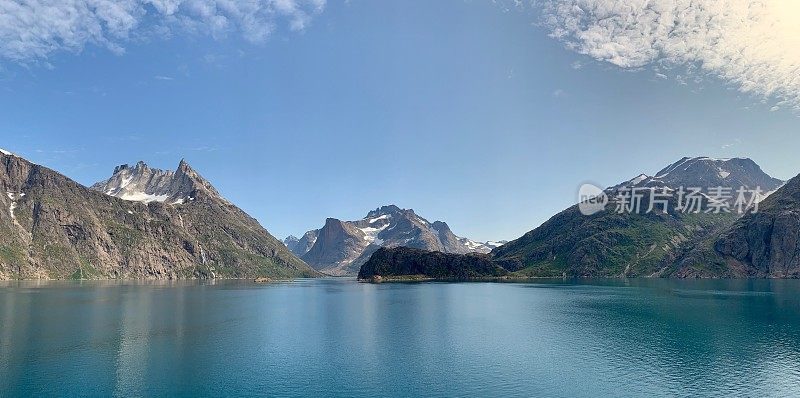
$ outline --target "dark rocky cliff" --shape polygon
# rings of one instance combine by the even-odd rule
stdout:
[[[714,244],[714,249],[724,257],[725,262],[743,276],[779,278],[800,278],[800,175],[787,182],[784,186],[761,203],[757,212],[752,212],[739,219],[730,230],[723,234]]]

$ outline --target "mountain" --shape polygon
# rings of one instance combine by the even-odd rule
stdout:
[[[287,237],[284,241],[284,243],[290,251],[299,257],[303,255],[309,251],[316,241],[318,236],[319,230],[312,230],[307,232],[299,239],[293,236]]]
[[[709,256],[710,248],[700,257],[691,256],[683,264],[690,267],[681,271],[696,274],[710,273],[721,268],[727,271],[725,276],[738,277],[794,278],[800,277],[800,175],[788,181],[785,185],[759,204],[758,209],[753,209],[734,223],[730,229],[721,234],[718,239],[705,248],[713,247],[713,253]]]
[[[686,188],[693,187],[711,188],[720,186],[725,187],[745,187],[754,188],[758,187],[767,192],[778,188],[784,182],[765,174],[754,161],[748,158],[740,158],[720,159],[705,157],[685,157],[663,169],[652,176],[642,174],[632,179],[611,188],[612,190],[622,187],[660,187],[665,186],[675,188],[682,186]]]
[[[489,255],[480,253],[452,254],[404,247],[386,248],[381,247],[377,250],[361,268],[358,275],[359,280],[369,280],[375,282],[387,280],[419,280],[432,279],[441,280],[445,279],[462,280],[503,277],[509,272],[495,264]]]
[[[681,159],[651,176],[644,174],[603,190],[600,211],[582,213],[583,202],[566,209],[518,239],[494,249],[490,254],[493,263],[510,272],[509,277],[552,277],[559,276],[612,277],[716,277],[739,276],[796,276],[800,267],[794,268],[798,261],[798,216],[800,209],[800,181],[792,180],[781,188],[783,182],[764,173],[756,163],[749,159],[718,159],[698,157]],[[415,265],[432,261],[430,253],[417,252],[412,254],[382,259],[365,272],[371,277],[385,273],[396,278],[403,272],[416,271]],[[743,218],[735,211],[705,212],[717,206],[735,209],[737,203],[736,192],[740,190],[760,190],[772,194],[758,204],[763,210],[753,214],[754,204],[747,204],[747,213]],[[630,205],[633,192],[640,192],[641,203],[648,204],[650,199],[664,201],[652,211],[645,205],[638,211],[619,211]],[[681,203],[686,207],[685,188],[704,188],[696,198],[701,211],[681,210]],[[731,196],[714,196],[715,187],[723,187]]]
[[[365,263],[373,253],[381,247],[396,247],[400,246],[449,253],[464,254],[474,252],[487,253],[501,243],[495,242],[481,243],[457,236],[452,232],[447,224],[440,221],[430,222],[418,215],[412,209],[402,209],[394,205],[381,207],[369,212],[363,219],[354,221],[343,221],[329,217],[321,229],[309,231],[303,237],[291,245],[290,249],[302,259],[316,269],[330,275],[356,275],[361,265]]]
[[[293,253],[298,249],[297,246],[299,243],[299,238],[298,238],[293,235],[289,235],[291,236],[288,236],[284,239],[283,244]]]
[[[750,190],[774,191],[784,182],[765,174],[756,163],[749,159],[716,159],[704,157],[682,159],[661,170],[652,177],[643,174],[621,184],[606,189],[606,193],[611,199],[605,210],[588,216],[581,213],[578,205],[570,207],[520,238],[492,251],[493,258],[507,269],[531,276],[555,276],[563,274],[577,276],[671,276],[676,270],[673,264],[698,243],[723,231],[733,223],[739,215],[734,212],[727,213],[683,212],[678,210],[679,198],[678,193],[681,188],[697,187],[712,190],[716,187],[727,187],[733,196],[740,187]],[[669,193],[667,211],[618,212],[619,194],[630,188],[640,188],[643,194],[642,203],[648,203],[652,195],[664,190]],[[713,201],[706,190],[699,198],[700,207],[706,210]],[[728,198],[725,202],[731,207],[734,198]]]
[[[89,189],[50,169],[3,151],[0,155],[0,188],[7,194],[0,197],[4,211],[0,213],[0,279],[133,278],[157,279],[231,277],[260,277],[284,278],[319,275],[293,255],[252,218],[222,198],[214,188],[184,161],[175,172],[164,172],[148,168],[142,163],[133,168],[119,166],[110,180]]]
[[[216,200],[226,202],[211,184],[196,173],[185,161],[182,159],[176,171],[152,169],[142,161],[138,162],[134,167],[124,164],[116,167],[112,176],[108,180],[94,184],[91,189],[126,200],[146,203],[155,202],[169,203],[175,205],[194,200],[192,193],[196,191],[201,191]]]

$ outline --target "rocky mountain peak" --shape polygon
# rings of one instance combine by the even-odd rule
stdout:
[[[114,170],[112,175],[115,175],[119,173],[124,170],[126,170],[130,167],[129,166],[128,164],[121,164],[123,165],[116,166]]]
[[[366,218],[373,218],[382,216],[387,215],[399,214],[405,211],[413,213],[414,211],[410,209],[408,210],[404,210],[395,205],[387,205],[379,207],[371,211],[367,214]]]
[[[147,203],[152,202],[164,202],[172,204],[180,204],[197,199],[198,195],[207,195],[224,200],[212,185],[189,166],[185,159],[181,161],[176,171],[162,170],[149,167],[144,161],[137,162],[135,166],[131,167],[126,163],[115,168],[112,177],[105,181],[94,184],[91,188],[122,199]]]
[[[334,218],[327,218],[323,229],[329,233],[338,233],[343,232],[347,229],[344,224],[341,220]]]
[[[454,235],[447,224],[441,221],[430,222],[415,213],[413,209],[403,209],[395,205],[385,205],[368,212],[365,218],[353,221],[343,221],[329,217],[321,229],[309,231],[296,243],[286,243],[294,253],[318,270],[335,275],[354,275],[362,264],[380,247],[408,247],[452,253],[489,252],[494,246],[474,241]]]
[[[291,235],[284,240],[284,243],[290,251],[299,257],[303,255],[309,251],[315,243],[318,236],[319,230],[312,230],[307,232],[299,239]]]
[[[450,230],[448,224],[442,221],[436,221],[432,223],[432,227],[438,230]]]
[[[735,188],[744,187],[748,189],[759,188],[763,191],[767,192],[775,190],[783,184],[781,180],[774,178],[763,172],[759,165],[749,158],[714,158],[702,156],[704,157],[684,157],[662,169],[653,175],[642,174],[632,179],[610,188],[612,190],[624,187],[668,187],[672,188],[683,187],[696,187],[705,189],[719,186]]]

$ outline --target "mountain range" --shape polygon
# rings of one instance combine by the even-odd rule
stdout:
[[[605,190],[612,199],[622,190],[635,188],[665,189],[671,194],[666,212],[618,212],[613,200],[604,211],[588,216],[581,213],[578,205],[570,207],[520,238],[492,252],[493,257],[507,269],[530,276],[555,276],[564,274],[576,276],[653,276],[692,275],[690,269],[676,269],[676,262],[692,245],[729,227],[739,216],[734,212],[705,213],[709,201],[708,190],[717,187],[724,187],[733,193],[740,189],[773,191],[784,183],[764,173],[756,163],[749,159],[715,159],[706,157],[682,158],[652,176],[642,175]],[[679,211],[675,192],[698,186],[706,191],[701,197],[703,211],[686,213]],[[652,191],[643,189],[643,202],[649,202]]]
[[[355,221],[343,221],[329,217],[322,228],[306,232],[300,239],[293,236],[288,237],[283,241],[291,251],[315,269],[327,274],[337,276],[347,276],[356,275],[361,267],[378,248],[400,246],[454,254],[479,253],[486,253],[506,242],[478,242],[465,238],[456,236],[445,222],[439,221],[430,222],[417,214],[411,209],[402,209],[394,205],[387,205],[371,211],[363,218]]]
[[[800,179],[796,178],[785,183],[768,175],[751,159],[719,159],[697,157],[681,159],[651,176],[644,174],[606,189],[603,193],[610,199],[601,211],[588,215],[581,213],[579,204],[566,209],[523,236],[490,252],[491,260],[515,277],[546,277],[567,276],[590,277],[797,277],[800,269]],[[763,191],[764,195],[747,207],[744,216],[735,211],[707,212],[709,206],[721,202],[706,191],[699,196],[702,212],[680,211],[681,193],[688,187],[709,188],[721,187],[732,196],[723,198],[724,206],[733,207],[737,190]],[[635,188],[641,190],[645,204],[657,192],[668,192],[667,204],[661,211],[643,212],[619,212],[620,195]],[[409,269],[407,261],[424,261],[429,254],[402,255],[384,256],[390,264],[367,264],[359,278],[382,276],[369,271],[380,268],[395,278],[404,269]]]
[[[111,177],[88,188],[57,172],[0,149],[0,206],[8,211],[0,211],[0,279],[89,279],[112,278],[157,279],[196,278],[283,278],[354,275],[364,279],[405,277],[410,271],[424,278],[535,277],[666,277],[689,278],[739,277],[800,278],[800,176],[785,182],[767,175],[752,159],[683,158],[651,175],[643,174],[601,191],[602,208],[587,215],[582,209],[583,202],[573,205],[514,241],[481,243],[455,235],[444,221],[431,222],[410,210],[391,205],[372,210],[362,219],[348,222],[329,217],[322,228],[306,232],[302,237],[278,241],[254,219],[223,197],[209,182],[182,160],[175,171],[154,169],[143,162],[116,167]],[[743,207],[743,211],[685,211],[684,194],[693,187],[702,188],[697,197],[703,209],[721,206],[731,210],[739,205],[737,191],[764,192]],[[664,207],[653,211],[622,212],[631,192],[640,192],[643,204],[659,195]],[[715,197],[713,188],[729,193],[723,198]]]
[[[182,160],[175,172],[151,169],[141,162],[134,167],[118,166],[109,180],[88,188],[50,169],[30,162],[7,151],[0,151],[0,188],[5,192],[0,201],[8,211],[0,212],[0,279],[87,279],[110,278],[159,279],[192,278],[246,278],[257,277],[288,278],[319,275],[267,232],[258,222],[223,198],[212,185]]]

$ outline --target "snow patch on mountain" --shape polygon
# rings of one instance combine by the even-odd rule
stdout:
[[[630,183],[632,185],[636,185],[649,178],[650,177],[644,174],[640,174],[640,175],[631,180]]]
[[[369,224],[372,224],[380,220],[384,220],[385,219],[387,220],[391,218],[391,215],[387,214],[385,214],[374,218],[370,218],[368,221]]]
[[[489,241],[485,242],[485,245],[493,249],[501,246],[509,242],[506,240],[502,240],[504,241]]]
[[[372,226],[367,227],[357,228],[363,232],[365,236],[365,240],[369,243],[373,243],[377,240],[378,234],[389,226],[388,223],[380,227],[370,227]]]
[[[168,199],[170,195],[168,194],[155,195],[142,192],[125,192],[118,196],[120,198],[124,200],[147,203],[154,202],[164,202]],[[178,199],[171,203],[174,204],[182,204],[184,199]]]
[[[15,210],[17,207],[17,200],[25,196],[25,193],[21,193],[7,192],[7,196],[11,201],[9,208],[9,212],[13,222],[16,225],[18,225],[17,220],[15,214]]]

